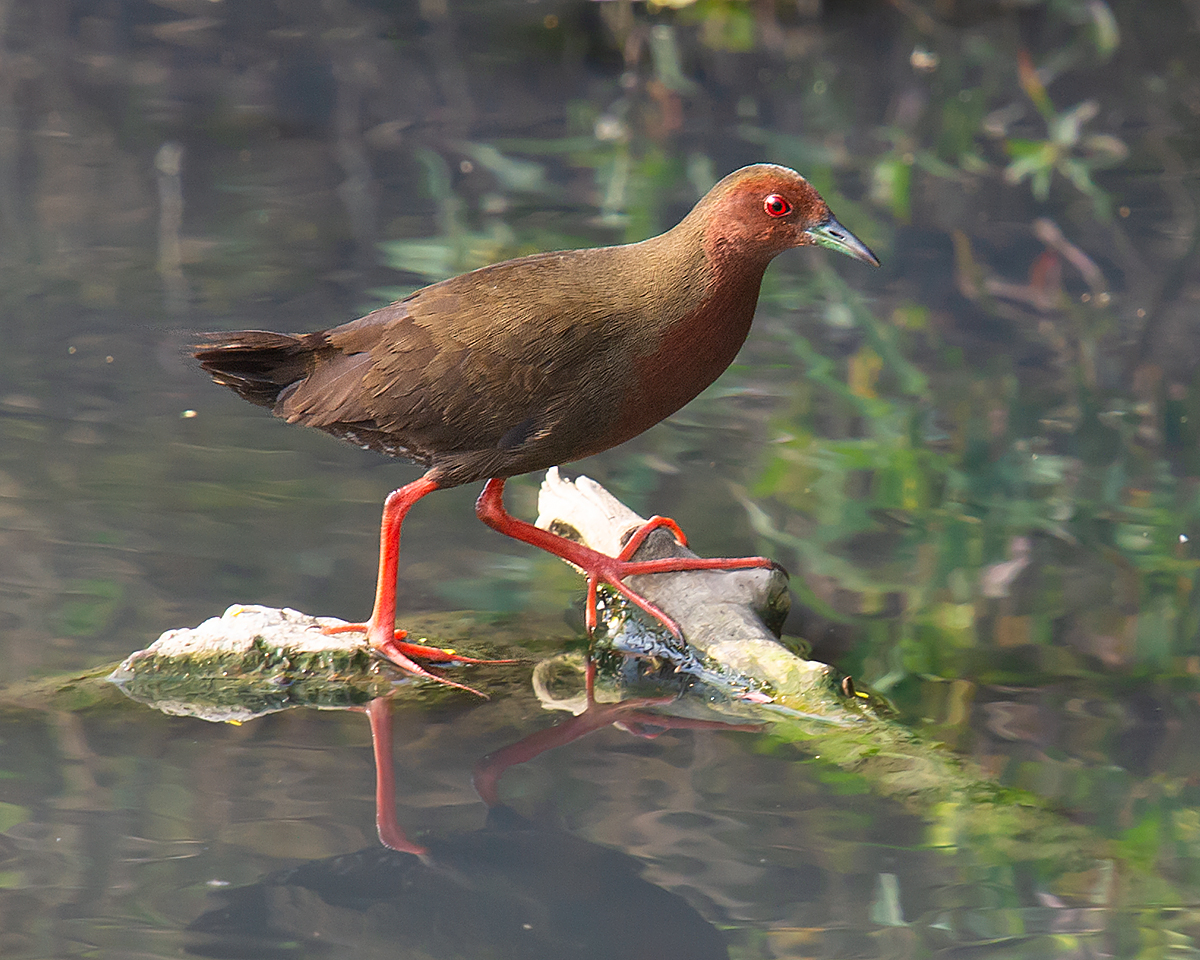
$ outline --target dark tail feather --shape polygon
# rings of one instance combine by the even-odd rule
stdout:
[[[312,348],[305,343],[305,337],[261,331],[245,331],[225,334],[206,334],[204,342],[194,345],[193,355],[215,382],[229,387],[245,399],[257,405],[273,407],[282,391],[291,384],[306,377],[309,373]]]

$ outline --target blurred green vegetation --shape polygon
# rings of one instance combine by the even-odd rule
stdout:
[[[1200,664],[1196,537],[1200,536],[1199,99],[1196,0],[911,0],[766,2],[310,4],[287,0],[198,22],[169,4],[77,10],[14,19],[4,67],[16,145],[0,157],[0,299],[0,606],[7,619],[4,666],[11,677],[122,655],[166,626],[199,619],[238,599],[351,615],[370,601],[380,491],[410,476],[280,425],[179,371],[190,329],[318,329],[447,274],[535,250],[636,240],[672,225],[717,178],[742,163],[769,159],[799,168],[885,263],[878,273],[807,250],[771,266],[752,338],[729,374],[669,423],[584,466],[640,511],[676,514],[700,552],[768,552],[791,570],[797,609],[788,627],[864,685],[888,692],[908,722],[972,755],[997,778],[1060,804],[1114,843],[1112,860],[1068,874],[1047,859],[965,863],[942,889],[958,909],[922,914],[923,935],[1017,957],[1103,950],[1122,957],[1194,952],[1195,916],[1143,905],[1195,903],[1197,812],[1193,715]],[[561,563],[475,533],[468,490],[429,498],[405,529],[401,606],[558,612],[579,590]],[[169,139],[184,146],[178,271],[188,285],[187,311],[173,311],[161,288],[167,270],[156,152]],[[862,895],[892,948],[919,925],[889,882],[872,878]],[[1108,909],[1100,935],[1083,918],[1052,933],[1022,933],[1071,907]],[[809,930],[771,929],[769,950],[801,955]],[[512,483],[513,510],[531,513],[531,488]]]

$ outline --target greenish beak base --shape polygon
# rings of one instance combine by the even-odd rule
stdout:
[[[808,229],[806,233],[819,245],[839,252],[858,260],[878,267],[881,263],[871,250],[833,217],[831,215],[826,221]]]

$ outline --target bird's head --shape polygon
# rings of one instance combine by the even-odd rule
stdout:
[[[689,217],[700,216],[706,245],[717,256],[734,255],[768,259],[791,247],[818,245],[837,251],[877,267],[880,262],[869,248],[838,222],[821,196],[801,175],[786,167],[768,164],[759,164],[741,168],[720,181],[698,205]]]

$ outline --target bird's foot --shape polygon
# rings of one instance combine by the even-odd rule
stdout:
[[[627,577],[647,574],[707,570],[731,570],[753,568],[773,569],[779,566],[776,562],[763,557],[727,558],[671,557],[641,561],[631,559],[651,532],[661,528],[669,530],[682,548],[687,546],[686,536],[674,520],[655,515],[632,534],[616,558],[594,551],[587,551],[595,562],[583,565],[587,584],[586,623],[589,634],[594,630],[597,623],[597,590],[600,583],[609,585],[629,601],[660,622],[676,637],[682,639],[682,633],[675,620],[658,607],[628,587],[624,582]]]
[[[378,631],[371,622],[338,624],[322,628],[322,632],[329,635],[351,632],[366,632],[374,653],[403,671],[432,681],[464,690],[487,700],[486,695],[471,687],[430,672],[413,658],[441,664],[505,664],[519,662],[512,659],[481,659],[463,655],[452,649],[407,642],[407,630],[393,629],[389,638],[386,629]],[[385,634],[383,642],[376,642],[375,636],[377,632]]]
[[[763,557],[731,558],[669,557],[639,561],[630,559],[650,533],[660,528],[668,529],[680,545],[686,547],[686,538],[675,521],[659,516],[653,517],[635,531],[615,558],[576,541],[517,518],[507,512],[503,503],[504,478],[492,478],[485,486],[476,503],[476,515],[490,527],[500,533],[542,549],[571,563],[584,573],[587,581],[586,625],[590,635],[597,625],[597,590],[600,583],[608,584],[628,600],[659,621],[675,636],[682,639],[681,630],[673,618],[625,585],[624,581],[627,577],[647,574],[704,570],[730,570],[752,568],[778,568],[778,563]]]

